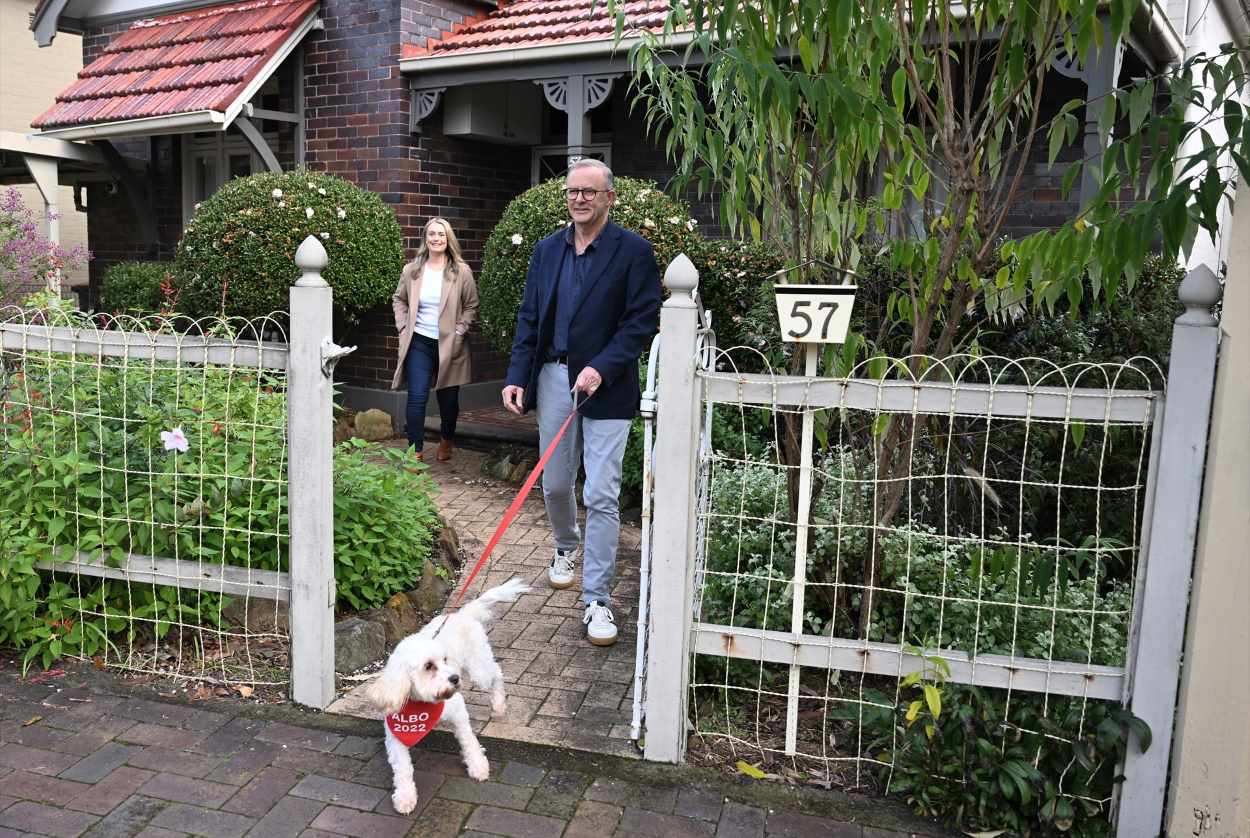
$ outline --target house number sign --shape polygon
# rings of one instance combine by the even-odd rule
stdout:
[[[779,284],[774,286],[776,304],[783,341],[805,343],[841,343],[845,341],[849,327],[856,286],[844,285],[807,285]]]

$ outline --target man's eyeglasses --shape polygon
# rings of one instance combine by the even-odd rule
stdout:
[[[577,200],[579,196],[586,201],[593,201],[602,192],[608,191],[591,188],[567,188],[565,191],[567,199],[571,201]]]

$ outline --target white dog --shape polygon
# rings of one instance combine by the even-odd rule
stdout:
[[[463,677],[475,687],[489,690],[492,695],[492,713],[497,716],[506,711],[503,675],[493,655],[484,626],[491,619],[491,604],[514,601],[531,588],[515,577],[507,583],[488,590],[455,613],[435,618],[418,633],[405,638],[396,646],[380,675],[366,687],[365,696],[380,710],[389,715],[400,711],[410,699],[423,702],[445,702],[439,723],[450,725],[459,744],[468,775],[479,782],[489,778],[489,765],[483,750],[470,725],[470,717],[460,691]],[[398,813],[407,814],[415,808],[418,795],[413,779],[413,766],[408,749],[384,723],[386,752],[393,774],[392,804]]]

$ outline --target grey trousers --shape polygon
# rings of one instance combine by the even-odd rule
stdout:
[[[561,550],[577,549],[580,542],[575,491],[579,465],[584,465],[586,476],[582,500],[586,509],[586,532],[583,563],[582,602],[587,603],[598,600],[609,604],[619,542],[620,520],[619,498],[623,458],[631,422],[623,419],[595,419],[578,416],[573,421],[543,472],[543,491],[545,504],[556,545]],[[573,407],[567,368],[564,364],[546,363],[540,372],[537,398],[540,450],[545,451]]]

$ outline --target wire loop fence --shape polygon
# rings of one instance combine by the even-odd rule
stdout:
[[[1049,742],[1080,743],[1125,702],[1150,466],[1163,396],[1163,373],[1151,360],[1059,366],[1040,358],[1014,359],[982,356],[873,358],[839,379],[777,375],[754,349],[723,350],[697,372],[706,429],[698,458],[690,717],[704,747],[839,786],[896,788],[911,781],[894,772],[913,725],[938,731],[943,699],[992,715],[993,748],[1027,751],[1036,767]],[[1110,795],[1085,788],[1076,769],[1064,774],[1060,795],[1106,809]],[[799,436],[805,415],[815,428],[812,459],[801,462]],[[932,769],[945,780],[963,782],[954,766]]]
[[[28,647],[27,664],[64,654],[131,671],[190,678],[220,684],[279,684],[288,682],[289,525],[287,487],[287,349],[284,319],[196,319],[0,309],[0,504],[4,518],[0,557],[6,572],[0,583],[0,639]]]

